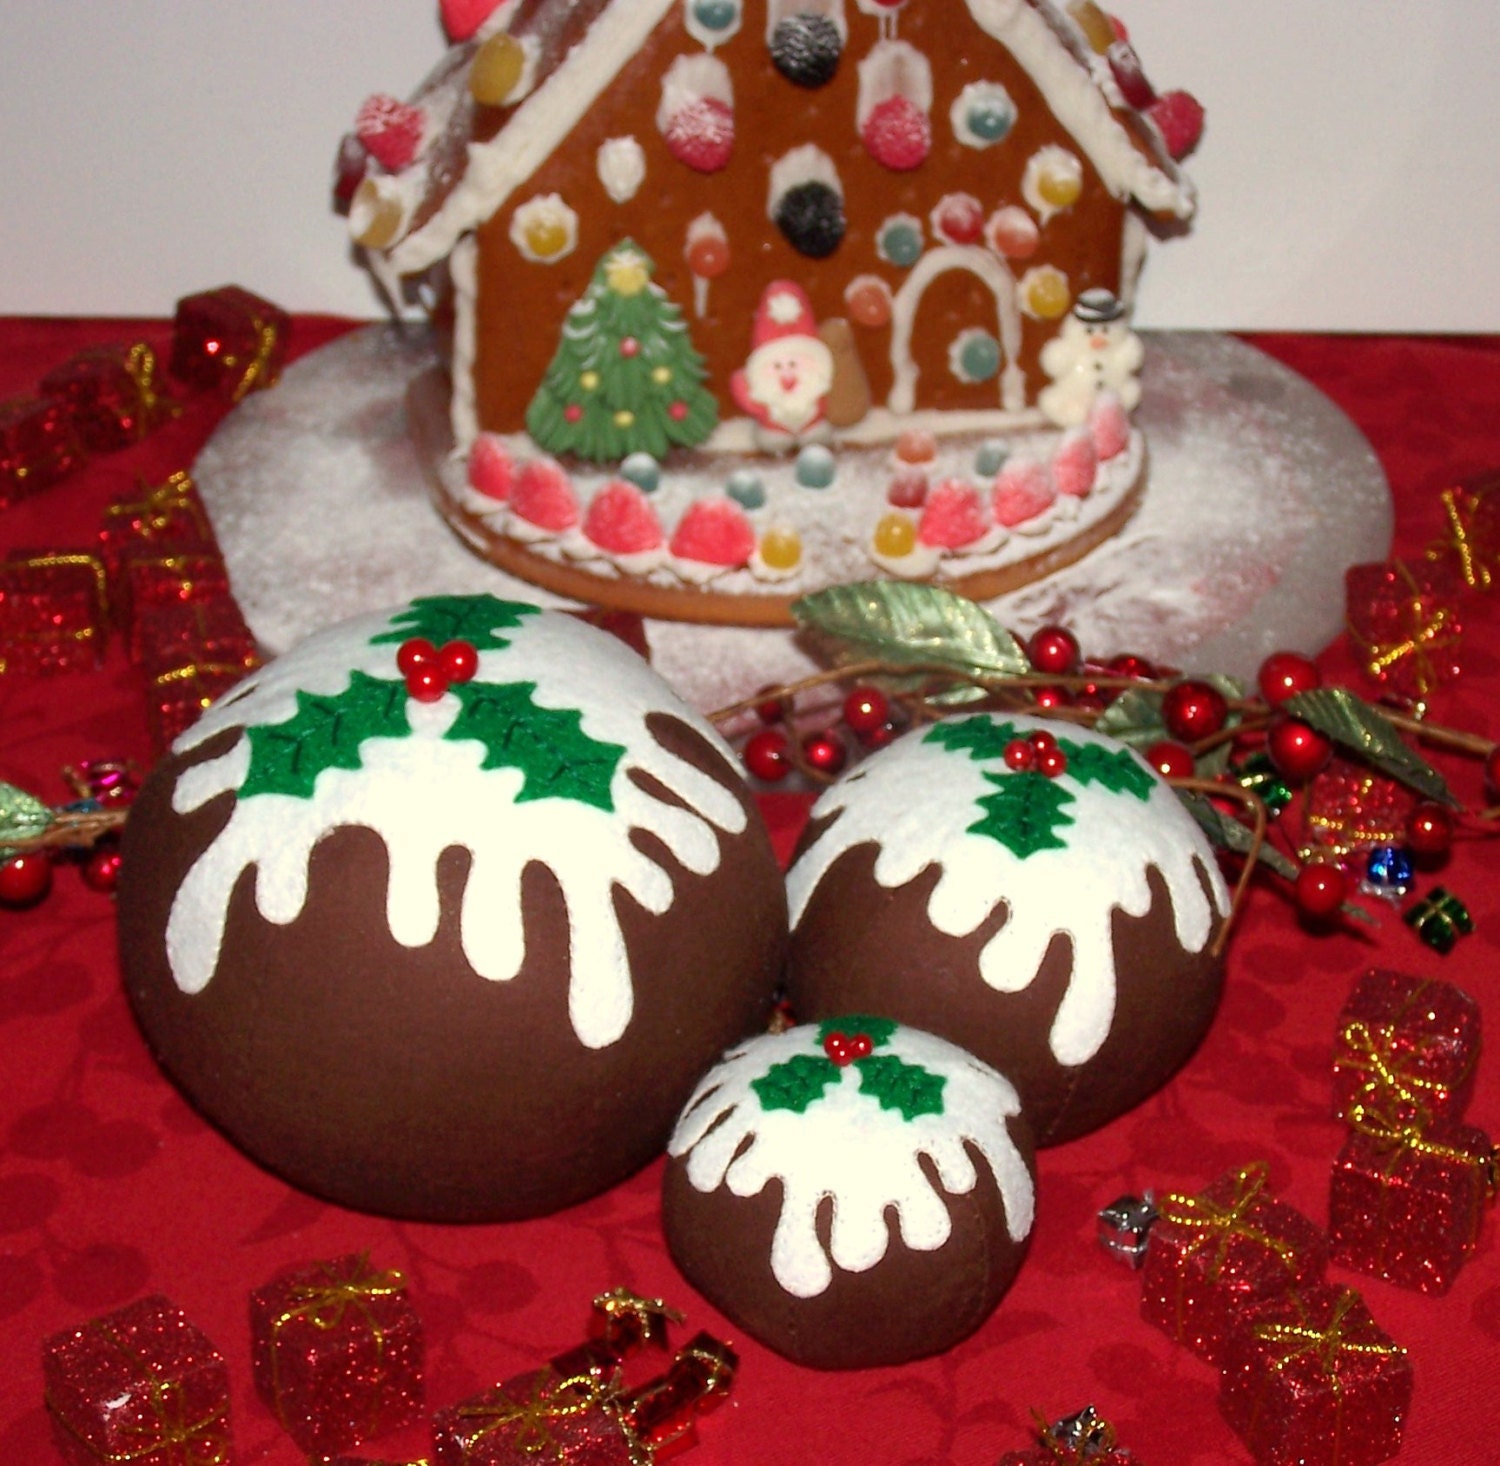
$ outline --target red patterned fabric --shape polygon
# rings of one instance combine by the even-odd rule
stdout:
[[[1144,1464],[1190,1466],[1251,1460],[1217,1410],[1217,1372],[1140,1318],[1140,1275],[1110,1259],[1095,1241],[1095,1211],[1126,1191],[1198,1191],[1227,1170],[1264,1158],[1277,1196],[1325,1222],[1329,1171],[1345,1137],[1330,1113],[1330,1062],[1339,1014],[1356,978],[1372,964],[1450,980],[1474,995],[1492,1025],[1500,1014],[1500,846],[1461,839],[1440,878],[1471,909],[1477,930],[1439,958],[1392,914],[1375,931],[1309,935],[1278,891],[1261,884],[1231,945],[1226,998],[1207,1043],[1166,1091],[1096,1135],[1040,1155],[1037,1234],[1015,1287],[992,1320],[950,1354],[908,1367],[839,1376],[797,1369],[741,1336],[680,1279],[663,1249],[658,1220],[659,1163],[601,1198],[544,1221],[467,1229],[396,1223],[346,1212],[296,1192],[254,1166],[198,1119],[154,1067],[119,990],[110,903],[64,869],[43,907],[0,917],[0,1462],[40,1466],[56,1459],[42,1405],[43,1338],[155,1291],[168,1294],[218,1345],[231,1367],[237,1460],[261,1466],[295,1466],[304,1459],[253,1391],[247,1309],[249,1291],[291,1262],[367,1251],[376,1266],[404,1271],[427,1332],[430,1406],[440,1409],[540,1366],[582,1339],[593,1295],[617,1284],[671,1302],[698,1328],[734,1341],[742,1360],[731,1404],[702,1422],[700,1466],[986,1466],[1033,1443],[1033,1411],[1054,1420],[1093,1402]],[[1500,340],[1275,337],[1255,341],[1320,385],[1368,434],[1395,488],[1398,555],[1416,558],[1442,531],[1441,490],[1500,463]],[[1332,1267],[1330,1280],[1359,1288],[1380,1326],[1409,1350],[1416,1384],[1402,1466],[1454,1466],[1494,1459],[1493,1409],[1500,1400],[1500,1255],[1491,1214],[1478,1248],[1446,1296],[1431,1298]],[[0,677],[0,778],[62,803],[61,766],[101,755],[149,758],[148,696],[118,640],[99,671],[40,680]],[[226,407],[201,396],[145,440],[0,513],[0,548],[86,546],[107,503],[190,464]],[[165,357],[172,337],[168,322],[0,320],[0,398],[31,391],[49,369],[99,342],[146,339]],[[1500,590],[1469,603],[1464,676],[1434,693],[1436,720],[1500,737]],[[1482,1056],[1467,1119],[1493,1133],[1500,1125],[1500,1054]],[[293,355],[329,341],[346,323],[304,317],[294,324]],[[786,796],[766,802],[782,851],[793,841],[803,804]],[[1478,764],[1433,755],[1470,805],[1479,801]],[[392,1460],[424,1454],[422,1432],[409,1430],[359,1453]],[[1321,658],[1328,675],[1357,686],[1357,665],[1341,643]]]

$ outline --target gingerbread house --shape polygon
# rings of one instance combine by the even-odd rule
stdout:
[[[1086,0],[503,0],[498,4],[449,2],[443,7],[453,47],[409,103],[373,97],[361,113],[346,180],[352,234],[391,291],[418,292],[431,306],[449,348],[454,436],[461,447],[483,431],[536,434],[550,451],[604,460],[629,450],[727,442],[747,405],[735,377],[767,336],[768,286],[780,289],[828,346],[835,371],[828,416],[846,433],[884,434],[930,414],[999,427],[1035,424],[1048,376],[1042,354],[1084,297],[1131,303],[1149,232],[1188,220],[1195,198],[1176,161],[1195,141],[1202,114],[1184,93],[1156,94],[1145,79],[1122,27]],[[655,436],[593,439],[593,451],[565,426],[585,419],[600,380],[567,351],[624,246],[652,339],[643,364],[662,391]],[[550,376],[553,402],[538,415]]]

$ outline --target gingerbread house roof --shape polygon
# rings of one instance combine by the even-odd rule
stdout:
[[[414,275],[447,256],[462,236],[492,216],[556,149],[680,0],[503,0],[475,39],[454,46],[416,94],[425,115],[425,141],[418,158],[399,171],[372,171],[376,197],[399,215],[399,222],[371,255],[393,276]],[[1195,211],[1196,195],[1149,117],[1129,105],[1105,56],[1092,49],[1077,22],[1050,0],[962,0],[976,27],[1007,48],[1034,81],[1059,125],[1089,159],[1110,191],[1154,216],[1185,221]],[[519,36],[525,61],[514,105],[504,109],[480,108],[469,95],[468,74],[480,42],[501,31]],[[364,222],[357,207],[350,219],[357,238]]]

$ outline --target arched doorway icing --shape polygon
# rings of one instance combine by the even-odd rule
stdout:
[[[918,370],[910,349],[918,305],[929,284],[940,275],[953,270],[967,270],[982,281],[995,298],[997,336],[1001,346],[1002,366],[998,375],[999,407],[1011,413],[1025,409],[1024,376],[1017,362],[1021,344],[1021,317],[1015,280],[1003,262],[992,252],[976,246],[945,245],[925,252],[892,298],[891,356],[894,382],[886,405],[895,413],[909,413],[914,407]]]

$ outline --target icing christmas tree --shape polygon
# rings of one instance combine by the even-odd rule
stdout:
[[[172,792],[175,811],[187,815],[228,791],[237,795],[228,822],[184,877],[168,918],[167,949],[178,987],[196,993],[214,977],[234,884],[253,868],[256,906],[266,921],[289,924],[305,906],[311,851],[323,836],[343,825],[367,826],[383,838],[390,858],[386,913],[392,938],[411,948],[432,942],[440,917],[437,861],[452,846],[468,850],[472,861],[461,901],[461,938],[467,961],[482,978],[503,982],[515,976],[525,959],[521,883],[524,867],[537,860],[555,875],[567,908],[570,932],[570,1013],[579,1041],[597,1049],[620,1038],[633,1012],[632,975],[613,900],[616,885],[653,913],[668,911],[675,897],[671,874],[630,840],[631,830],[647,830],[689,871],[706,875],[720,863],[718,833],[743,831],[747,814],[730,790],[662,747],[647,728],[651,715],[668,715],[714,736],[645,663],[576,619],[487,596],[425,598],[390,614],[361,618],[327,630],[246,679],[178,742],[184,753],[235,727],[245,732],[226,752],[185,769]],[[397,663],[403,648],[415,640],[468,647],[473,667],[425,701],[414,696]]]
[[[980,1180],[969,1147],[984,1158],[1001,1192],[1009,1237],[1018,1243],[1030,1233],[1035,1195],[1029,1170],[1006,1125],[1020,1110],[1019,1096],[1005,1078],[953,1044],[882,1018],[852,1015],[757,1038],[734,1049],[701,1083],[679,1121],[668,1152],[686,1159],[688,1179],[701,1192],[724,1186],[737,1197],[757,1195],[773,1177],[780,1182],[783,1201],[771,1249],[771,1268],[781,1287],[797,1298],[813,1298],[829,1287],[835,1269],[862,1272],[878,1264],[889,1247],[892,1210],[903,1245],[917,1251],[934,1251],[946,1243],[953,1228],[945,1196],[966,1195]],[[830,1246],[826,1251],[817,1234],[816,1215],[827,1197],[833,1206]],[[936,1170],[940,1191],[919,1162],[925,1156]]]

